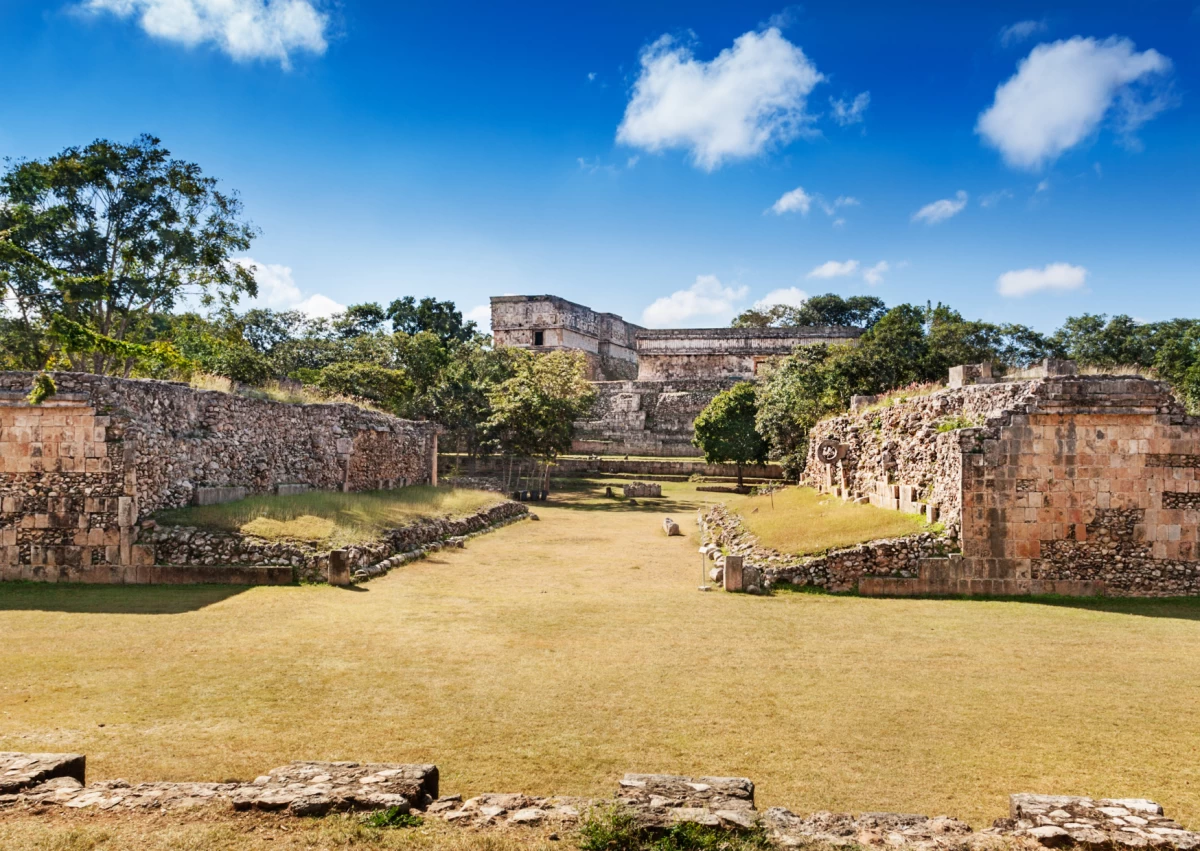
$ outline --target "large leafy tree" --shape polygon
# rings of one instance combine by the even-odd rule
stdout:
[[[716,395],[696,419],[694,443],[703,450],[707,463],[735,463],[737,471],[737,486],[743,488],[743,469],[746,464],[762,463],[767,460],[769,446],[756,429],[757,410],[755,385],[749,382],[739,382],[735,386]]]
[[[570,449],[574,422],[582,418],[590,409],[595,397],[595,390],[586,379],[586,360],[581,352],[562,351],[540,355],[518,349],[513,353],[512,376],[496,385],[489,395],[491,414],[486,424],[492,443],[504,454],[518,458],[539,458],[549,462]]]
[[[71,147],[48,159],[16,162],[0,177],[0,231],[8,231],[12,245],[22,253],[0,255],[0,284],[28,332],[51,332],[51,320],[58,315],[100,338],[136,344],[155,313],[169,313],[188,296],[207,306],[217,299],[235,303],[240,294],[257,294],[252,271],[231,261],[232,254],[248,249],[257,232],[243,219],[241,201],[233,194],[220,191],[216,179],[203,174],[198,165],[173,158],[157,138],[143,135],[129,144],[100,140],[83,147]],[[132,362],[121,347],[101,346],[66,353],[72,368],[100,372],[128,371]]]
[[[831,293],[808,298],[801,306],[785,305],[781,304],[747,310],[733,320],[733,327],[797,327],[831,325],[870,328],[886,314],[886,304],[875,296],[853,296],[846,298]]]
[[[392,301],[386,311],[386,317],[391,320],[394,331],[415,335],[421,332],[430,332],[438,336],[444,343],[453,341],[466,342],[478,332],[474,322],[464,322],[461,313],[452,301],[440,301],[430,297],[422,298],[419,303],[411,295]]]

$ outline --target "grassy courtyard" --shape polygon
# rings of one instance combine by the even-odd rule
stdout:
[[[857,505],[809,488],[791,487],[771,495],[752,497],[739,502],[736,506],[744,524],[764,545],[783,552],[805,555],[885,537],[897,537],[916,533],[929,528],[919,515],[905,514],[869,505]]]
[[[270,540],[296,540],[334,547],[374,540],[386,529],[400,527],[428,517],[466,515],[502,501],[502,495],[482,491],[453,489],[423,485],[393,490],[351,493],[311,492],[289,496],[262,495],[217,505],[193,507],[160,512],[155,518],[163,525],[194,526],[225,531],[236,531]]]
[[[1191,601],[969,601],[891,600],[790,593],[761,597],[696,592],[702,570],[694,536],[696,507],[705,499],[745,500],[667,484],[659,506],[604,499],[602,482],[592,482],[536,506],[542,522],[516,524],[352,590],[316,586],[283,588],[0,586],[0,631],[5,649],[0,688],[0,750],[84,752],[92,778],[246,780],[294,758],[437,762],[445,793],[497,791],[610,795],[620,774],[630,770],[751,776],[758,784],[759,806],[782,804],[797,810],[882,810],[954,814],[981,826],[1006,812],[1009,791],[1154,797],[1184,823],[1200,826],[1200,605]],[[668,513],[691,537],[666,538],[660,528]]]

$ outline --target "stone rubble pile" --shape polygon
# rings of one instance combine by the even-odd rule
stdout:
[[[722,580],[717,571],[723,567],[722,552],[743,557],[745,562],[743,583],[747,587],[753,585],[765,590],[778,583],[821,587],[831,591],[852,591],[863,576],[915,577],[919,575],[921,559],[945,556],[953,544],[943,536],[925,532],[906,537],[882,539],[829,551],[821,555],[803,556],[782,553],[761,545],[756,537],[746,529],[737,515],[722,505],[715,505],[700,516],[701,539],[717,566],[710,575],[715,583]]]
[[[656,498],[661,497],[662,493],[661,485],[657,483],[637,482],[632,482],[623,486],[623,490],[624,496],[632,498],[646,498],[651,497]]]
[[[38,813],[54,807],[84,810],[158,812],[208,805],[309,817],[344,811],[416,810],[453,824],[478,829],[531,826],[572,829],[592,812],[615,807],[631,815],[642,830],[662,831],[683,823],[733,831],[761,830],[776,847],[793,848],[819,844],[940,851],[997,851],[1016,848],[1079,848],[1093,851],[1150,848],[1167,851],[1200,849],[1200,836],[1166,817],[1158,803],[1144,799],[1114,799],[1018,794],[1010,796],[1010,815],[979,832],[954,817],[891,813],[817,813],[803,817],[783,808],[755,809],[755,784],[747,778],[625,774],[613,799],[490,793],[464,800],[458,795],[439,798],[439,771],[432,765],[293,762],[247,783],[128,783],[119,779],[83,785],[84,758],[78,755],[0,753],[0,811],[16,806]]]
[[[995,821],[993,831],[1019,836],[1028,836],[1049,847],[1080,846],[1091,848],[1126,848],[1165,847],[1188,849],[1200,848],[1200,834],[1184,830],[1178,823],[1164,816],[1162,807],[1153,801],[1142,799],[1092,799],[1087,797],[1017,794],[1010,796],[1010,818]]]

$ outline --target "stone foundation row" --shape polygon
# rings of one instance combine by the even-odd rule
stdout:
[[[889,813],[836,814],[824,812],[802,817],[784,808],[756,809],[754,782],[744,778],[625,774],[612,798],[538,797],[516,794],[483,794],[464,801],[459,795],[439,797],[439,772],[435,765],[363,764],[352,762],[293,762],[246,783],[145,783],[134,785],[118,780],[86,784],[84,755],[0,753],[0,808],[42,812],[56,808],[153,813],[202,806],[275,812],[299,816],[318,816],[333,812],[382,810],[417,811],[453,824],[478,828],[542,825],[572,829],[588,818],[602,818],[615,808],[633,816],[637,830],[662,831],[683,823],[733,831],[760,831],[778,847],[804,847],[813,843],[968,851],[1007,848],[1014,846],[1077,847],[1094,851],[1132,848],[1200,849],[1200,836],[1166,817],[1158,803],[1141,798],[1103,799],[1025,794],[1011,795],[1009,814],[981,832],[952,817]]]

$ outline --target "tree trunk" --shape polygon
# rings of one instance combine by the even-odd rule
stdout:
[[[737,473],[737,486],[739,490],[743,487],[743,465],[739,461],[736,465]]]

